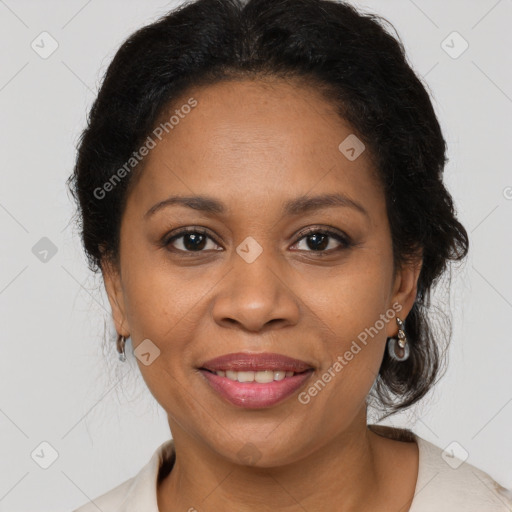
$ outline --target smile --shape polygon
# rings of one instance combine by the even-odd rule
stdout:
[[[211,389],[229,403],[238,407],[255,409],[271,407],[283,401],[301,388],[314,372],[313,369],[298,373],[290,371],[230,371],[218,371],[214,372],[201,368],[199,372],[203,375]]]

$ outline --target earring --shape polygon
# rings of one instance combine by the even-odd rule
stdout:
[[[410,352],[409,345],[405,334],[404,325],[401,319],[397,317],[396,320],[399,328],[398,333],[398,338],[389,338],[388,343],[388,354],[392,359],[400,362],[406,360],[409,356]]]
[[[124,362],[126,361],[125,346],[126,337],[120,334],[118,334],[116,343],[120,361]]]

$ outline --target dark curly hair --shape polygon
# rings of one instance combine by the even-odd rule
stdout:
[[[426,394],[440,376],[442,356],[431,322],[431,291],[452,260],[462,260],[468,252],[468,235],[455,216],[453,201],[442,180],[446,157],[446,145],[427,90],[408,63],[400,37],[386,30],[387,19],[360,11],[346,3],[323,0],[198,0],[187,2],[158,20],[132,34],[120,48],[106,71],[99,93],[89,113],[87,127],[80,136],[76,166],[67,183],[78,205],[78,221],[90,270],[98,272],[103,257],[118,263],[120,223],[129,189],[143,169],[143,161],[109,192],[107,201],[95,194],[128,160],[167,110],[191,86],[212,84],[224,80],[271,78],[295,79],[318,90],[337,110],[367,147],[383,187],[391,230],[395,269],[422,252],[423,264],[419,277],[416,301],[404,324],[410,345],[410,357],[402,362],[394,362],[386,351],[370,397],[375,392],[376,403],[394,412],[412,405]]]

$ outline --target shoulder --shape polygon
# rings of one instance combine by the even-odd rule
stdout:
[[[414,499],[410,512],[426,512],[442,510],[473,512],[512,512],[512,491],[506,489],[499,484],[488,474],[465,461],[467,454],[460,445],[453,443],[444,449],[416,435],[414,436],[419,448],[419,458],[418,479]]]
[[[143,510],[146,512],[158,512],[157,499],[157,484],[162,468],[169,472],[169,467],[172,467],[175,457],[173,440],[172,439],[163,443],[158,447],[149,460],[136,475],[120,484],[107,492],[97,497],[73,511],[74,512],[109,512],[139,512]]]
[[[512,491],[505,488],[499,484],[489,475],[480,469],[466,462],[467,453],[461,445],[455,442],[449,444],[446,448],[442,448],[420,437],[411,430],[381,425],[368,425],[369,429],[378,434],[397,441],[410,442],[417,442],[419,455],[418,473],[414,496],[409,512],[512,512]]]
[[[137,477],[132,477],[109,491],[99,496],[71,512],[98,512],[99,509],[103,512],[113,512],[118,510],[125,500],[130,488]]]

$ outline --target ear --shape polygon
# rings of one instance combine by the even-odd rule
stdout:
[[[417,284],[423,261],[421,250],[412,261],[403,264],[396,272],[390,306],[397,312],[396,317],[401,318],[404,323],[413,306],[417,295]],[[387,337],[395,337],[397,333],[397,327],[396,322],[389,322],[387,325]]]
[[[124,297],[123,292],[120,271],[117,265],[108,258],[104,257],[101,263],[101,269],[104,283],[111,308],[114,322],[117,333],[127,337],[130,335],[130,330],[125,311]]]

